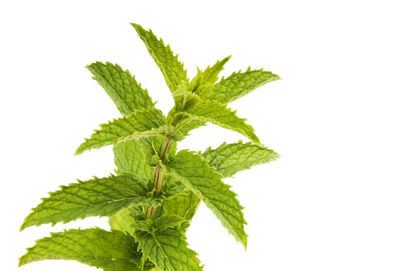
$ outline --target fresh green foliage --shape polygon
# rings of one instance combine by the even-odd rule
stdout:
[[[104,64],[100,62],[97,62],[87,66],[89,70],[93,75],[93,77],[105,90],[116,105],[119,111],[124,115],[129,115],[136,110],[145,109],[153,106],[154,104],[151,99],[146,90],[142,89],[140,84],[135,79],[128,71],[124,71],[119,65],[114,65],[108,62]]]
[[[114,120],[106,124],[100,125],[100,130],[95,130],[90,139],[86,139],[85,142],[80,145],[75,154],[80,154],[87,150],[95,148],[100,148],[104,146],[116,143],[121,140],[125,140],[140,134],[147,133],[153,129],[158,128],[166,124],[166,120],[162,112],[154,108],[138,111],[134,111],[131,115]]]
[[[137,245],[133,237],[125,234],[119,231],[114,231],[110,232],[96,228],[83,230],[69,230],[64,232],[52,233],[50,237],[41,239],[36,242],[35,246],[29,248],[27,253],[20,258],[19,266],[21,266],[35,261],[61,259],[64,260],[75,260],[88,265],[100,268],[106,271],[119,271],[123,270],[130,271],[139,271],[141,256],[137,249]]]
[[[214,167],[214,169],[224,177],[231,177],[236,173],[243,170],[248,169],[253,166],[256,165],[269,162],[279,158],[278,154],[272,150],[265,147],[249,143],[243,144],[241,141],[237,143],[228,144],[224,143],[216,149],[209,148],[201,154],[207,161],[210,166]]]
[[[122,141],[115,144],[113,149],[114,153],[114,161],[117,167],[117,173],[120,174],[128,173],[133,173],[138,176],[144,178],[150,179],[154,177],[154,168],[150,165],[153,154],[152,149],[152,143],[149,138],[138,138],[140,139],[126,141]]]
[[[174,198],[168,200],[164,202],[163,207],[163,215],[171,215],[169,214],[177,215],[185,219],[185,222],[180,225],[183,230],[188,228],[192,219],[200,203],[200,199],[195,196],[191,191],[188,190],[178,195]]]
[[[258,70],[252,70],[251,71],[249,67],[246,72],[242,72],[234,73],[227,78],[222,78],[220,82],[216,84],[212,92],[206,97],[211,100],[216,100],[222,104],[226,104],[235,100],[245,95],[250,92],[256,88],[265,84],[272,81],[280,79],[278,76],[268,71]]]
[[[201,156],[185,150],[178,153],[174,159],[167,164],[170,173],[172,174],[184,184],[186,188],[192,192],[210,208],[221,222],[223,226],[227,228],[229,232],[233,234],[236,239],[244,244],[244,246],[247,246],[247,236],[244,230],[244,224],[246,224],[242,211],[243,207],[241,207],[236,197],[235,193],[230,190],[228,185],[224,184],[222,181],[222,176],[213,170]]]
[[[154,263],[158,270],[173,271],[183,270],[192,271],[202,270],[202,268],[195,252],[187,247],[186,237],[184,235],[178,228],[168,228],[163,230],[157,230],[149,232],[140,230],[136,231],[134,235],[144,256]]]
[[[147,31],[143,29],[139,24],[132,23],[133,28],[134,27],[138,34],[145,44],[150,54],[151,55],[163,74],[166,82],[171,92],[174,92],[179,85],[188,81],[187,72],[184,68],[183,64],[178,60],[178,56],[174,55],[169,45],[165,47],[163,40],[156,37],[151,30]]]
[[[101,126],[77,149],[76,154],[108,145],[113,145],[114,161],[116,166],[115,175],[72,183],[52,193],[33,209],[21,226],[21,230],[35,225],[63,223],[92,216],[109,217],[110,231],[97,228],[59,232],[37,241],[20,260],[20,265],[47,259],[75,260],[108,271],[195,271],[204,270],[195,252],[188,247],[185,234],[202,200],[233,237],[247,247],[247,237],[243,209],[234,193],[223,179],[245,169],[277,159],[279,155],[272,150],[263,146],[250,125],[226,105],[265,83],[279,79],[278,75],[261,70],[251,70],[235,73],[218,81],[218,76],[230,58],[229,56],[202,70],[198,69],[197,75],[190,80],[184,67],[168,45],[138,24],[132,24],[161,71],[174,100],[174,106],[166,116],[156,108],[146,89],[142,88],[133,75],[116,64],[96,62],[87,66],[93,77],[113,100],[122,116]],[[207,148],[204,152],[184,150],[177,151],[177,143],[189,135],[190,130],[212,123],[239,133],[249,138],[252,142],[224,143],[216,149]]]
[[[147,186],[148,181],[130,174],[126,174],[118,176],[111,176],[107,178],[95,179],[83,182],[73,183],[68,186],[64,186],[58,191],[50,193],[50,197],[42,200],[42,201],[25,220],[21,229],[34,225],[39,225],[47,223],[55,224],[59,222],[66,222],[90,216],[110,216],[114,214],[119,210],[132,204],[141,204],[146,206],[150,206],[158,204],[156,199],[148,196],[150,192]]]
[[[258,137],[255,135],[254,130],[251,126],[245,123],[245,120],[240,118],[236,116],[235,112],[229,109],[225,106],[215,101],[202,101],[190,109],[181,113],[182,114],[187,116],[190,121],[192,119],[210,122],[220,126],[224,128],[239,132],[251,140],[256,143],[260,143]]]
[[[207,96],[212,89],[213,89],[218,78],[219,73],[221,72],[226,62],[228,62],[231,57],[232,56],[229,56],[223,59],[224,60],[219,61],[211,67],[207,67],[204,71],[198,70],[198,74],[196,76],[190,83],[189,88],[188,86],[189,91],[195,93],[201,97],[203,97]]]

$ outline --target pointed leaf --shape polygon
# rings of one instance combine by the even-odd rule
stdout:
[[[199,199],[203,200],[206,206],[210,208],[221,222],[224,227],[226,227],[231,234],[246,247],[247,245],[247,235],[244,230],[244,224],[246,224],[240,203],[236,198],[236,194],[229,189],[230,187],[221,181],[222,176],[214,171],[202,157],[186,150],[183,150],[178,153],[175,158],[167,163],[167,170],[183,183],[187,189],[193,192]]]
[[[216,171],[225,177],[231,177],[236,173],[243,170],[248,169],[255,165],[269,162],[279,158],[278,154],[272,150],[262,146],[250,143],[246,143],[238,142],[239,143],[228,144],[224,143],[216,149],[209,148],[201,155],[206,159],[210,166],[214,167]]]
[[[166,271],[197,271],[202,270],[200,263],[195,252],[187,247],[188,245],[185,236],[177,229],[173,228],[169,228],[161,231],[157,231],[154,233],[149,233],[145,231],[135,231],[135,237],[144,256],[151,260],[155,264],[158,269]]]
[[[163,74],[166,82],[171,92],[174,92],[177,87],[181,84],[187,81],[187,73],[182,63],[178,61],[178,56],[174,55],[169,45],[167,47],[164,43],[163,40],[156,37],[151,30],[146,31],[139,24],[132,23],[133,28],[134,27],[138,34],[145,44],[150,54],[153,58]]]
[[[109,232],[98,228],[93,229],[79,230],[69,230],[64,232],[52,233],[50,237],[44,238],[37,241],[35,246],[29,248],[27,253],[20,258],[19,265],[20,266],[36,261],[47,260],[74,260],[94,267],[101,268],[105,271],[139,271],[140,256],[137,252],[137,247],[133,238],[118,231]]]
[[[232,56],[229,56],[220,61],[216,61],[218,62],[212,66],[208,66],[204,71],[198,70],[198,73],[194,79],[190,82],[189,86],[189,90],[195,93],[201,97],[206,97],[209,93],[214,87],[215,83],[218,79],[218,75],[222,70],[225,64],[231,57]]]
[[[62,186],[60,190],[50,193],[50,197],[42,199],[42,201],[25,220],[20,230],[30,226],[50,223],[55,224],[59,222],[67,222],[81,218],[81,219],[90,216],[110,216],[114,214],[119,210],[132,204],[157,205],[157,201],[148,196],[149,190],[147,186],[148,181],[130,174],[118,176],[112,176],[100,179],[96,178],[88,181],[75,183],[66,186]]]
[[[228,56],[221,60],[219,60],[212,66],[207,67],[202,73],[201,78],[202,78],[201,81],[203,82],[214,83],[218,80],[218,76],[219,74],[223,69],[225,64],[230,60],[231,56]]]
[[[245,72],[238,72],[233,74],[227,78],[222,78],[220,82],[216,84],[214,88],[211,93],[207,97],[207,99],[214,100],[224,104],[231,102],[245,95],[258,87],[270,82],[280,79],[278,75],[273,74],[272,72],[260,70],[250,70],[250,68]]]
[[[145,109],[140,111],[136,111],[130,115],[112,121],[106,124],[100,125],[100,130],[95,130],[90,139],[86,139],[85,142],[80,145],[75,154],[80,154],[85,151],[95,148],[99,148],[108,145],[116,143],[121,139],[132,135],[135,133],[148,131],[166,124],[166,120],[165,117],[161,111],[153,108]]]
[[[135,79],[135,77],[130,74],[128,70],[123,70],[119,65],[106,62],[105,64],[100,62],[96,62],[86,66],[93,75],[93,79],[97,81],[105,90],[116,105],[119,111],[124,115],[129,115],[137,110],[153,107],[154,105],[151,98],[148,94],[147,90],[142,88],[140,84]]]
[[[189,120],[193,119],[210,122],[220,126],[224,128],[239,132],[240,133],[247,137],[255,143],[259,143],[259,138],[255,135],[254,130],[251,126],[245,123],[245,119],[239,118],[236,114],[236,112],[217,102],[213,101],[203,101],[199,103],[194,107],[186,112],[179,113],[189,117]],[[186,125],[185,122],[182,122],[178,127]]]

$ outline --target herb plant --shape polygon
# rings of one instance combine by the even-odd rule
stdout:
[[[147,92],[128,71],[115,64],[97,62],[87,66],[93,77],[104,89],[116,105],[123,117],[101,125],[77,150],[75,154],[112,144],[117,169],[114,175],[73,183],[49,194],[26,218],[20,230],[34,225],[63,223],[92,216],[109,216],[110,231],[98,228],[75,229],[54,233],[49,237],[38,240],[20,259],[19,266],[36,261],[50,259],[74,260],[108,271],[165,270],[194,271],[203,269],[195,252],[188,248],[185,233],[201,201],[209,208],[233,236],[246,247],[247,235],[244,230],[245,220],[242,212],[243,208],[230,188],[222,179],[233,176],[237,172],[278,158],[278,154],[260,144],[253,128],[226,105],[266,83],[280,78],[269,71],[255,70],[240,71],[218,81],[218,75],[230,56],[203,70],[199,70],[194,78],[189,80],[183,65],[164,42],[156,37],[151,30],[147,31],[137,24],[132,24],[160,69],[176,103],[166,116],[159,110]],[[250,139],[250,143],[223,143],[220,147],[200,152],[185,150],[177,151],[177,143],[189,135],[190,131],[208,122],[238,132]]]

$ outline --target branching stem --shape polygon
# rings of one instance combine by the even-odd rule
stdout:
[[[158,164],[155,169],[154,183],[155,191],[156,196],[158,196],[161,192],[164,176],[164,169],[162,169]],[[163,162],[173,142],[173,140],[169,138],[165,139],[162,145],[160,152],[160,157]],[[155,218],[158,210],[158,206],[153,206],[148,209],[148,213],[147,214],[148,218],[153,219]]]

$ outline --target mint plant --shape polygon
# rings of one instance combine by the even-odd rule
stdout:
[[[93,77],[104,89],[116,105],[123,117],[105,123],[78,147],[76,154],[112,144],[117,169],[113,175],[73,183],[49,194],[26,218],[20,230],[34,225],[63,223],[92,216],[109,217],[110,231],[98,228],[75,229],[54,233],[49,237],[38,240],[19,260],[20,266],[36,261],[51,259],[73,260],[108,271],[164,270],[169,271],[194,271],[203,269],[195,252],[188,247],[185,234],[201,201],[210,209],[234,238],[247,247],[247,235],[244,229],[245,221],[241,206],[234,192],[222,180],[240,171],[278,158],[278,154],[262,145],[251,127],[226,105],[264,84],[280,78],[269,71],[247,69],[244,73],[240,71],[218,81],[218,75],[230,57],[225,58],[203,70],[199,70],[194,78],[189,80],[183,65],[164,42],[156,37],[151,30],[147,31],[137,24],[132,24],[160,69],[176,103],[167,116],[157,109],[149,94],[128,71],[115,64],[97,62],[87,66]],[[248,143],[223,143],[220,147],[200,152],[185,150],[177,151],[177,143],[189,135],[190,131],[209,122],[240,133],[252,141]]]

